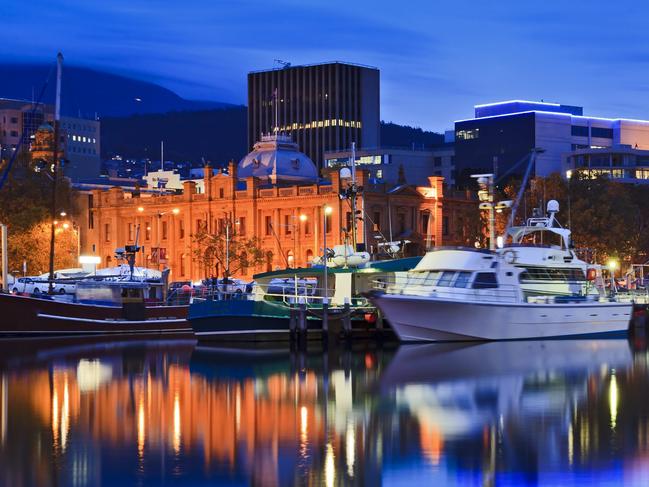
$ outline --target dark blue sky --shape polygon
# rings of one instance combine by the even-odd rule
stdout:
[[[49,61],[62,49],[67,63],[104,69],[158,82],[185,97],[246,103],[246,72],[273,67],[273,59],[287,60],[295,64],[340,60],[376,66],[382,70],[382,119],[439,130],[451,127],[454,120],[471,116],[473,104],[516,98],[553,101],[584,106],[588,115],[649,119],[649,1],[560,0],[526,1],[517,0],[411,1],[330,0],[326,2],[302,0],[241,1],[195,0],[41,0],[19,1],[0,1],[1,32],[0,60]]]

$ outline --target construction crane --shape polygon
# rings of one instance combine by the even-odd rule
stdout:
[[[281,65],[282,69],[285,69],[290,67],[291,65],[291,63],[279,59],[275,59],[274,62],[280,65]]]

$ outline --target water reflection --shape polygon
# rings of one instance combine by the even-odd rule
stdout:
[[[625,340],[605,340],[402,346],[395,350],[358,345],[355,349],[291,353],[281,350],[233,350],[197,346],[192,342],[126,343],[68,347],[42,345],[27,353],[14,352],[5,358],[0,373],[0,485],[143,485],[196,483],[254,485],[387,485],[417,482],[442,485],[575,485],[590,481],[642,485],[649,481],[649,407],[645,398],[649,383],[649,356],[643,346],[633,350]]]

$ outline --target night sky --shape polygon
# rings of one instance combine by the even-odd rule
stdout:
[[[338,60],[375,66],[381,69],[382,93],[381,119],[436,130],[451,128],[453,120],[471,117],[473,104],[518,98],[582,105],[588,115],[649,119],[649,2],[589,0],[497,1],[405,1],[335,0],[314,2],[301,0],[241,1],[192,0],[170,1],[140,0],[39,0],[21,1],[1,0],[0,5],[1,30],[0,59],[6,61],[51,61],[61,49],[68,63],[98,68],[156,82],[187,98],[246,103],[246,72],[273,67],[275,58],[301,64]]]

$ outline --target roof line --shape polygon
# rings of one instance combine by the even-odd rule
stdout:
[[[355,63],[336,60],[332,61],[322,62],[316,63],[291,65],[286,67],[280,66],[273,68],[249,71],[248,74],[254,74],[258,73],[275,71],[279,71],[302,67],[312,67],[325,65],[332,64],[340,64],[359,67],[376,70],[378,71],[380,69],[378,67],[356,63]]]
[[[550,102],[526,100],[516,99],[509,100],[498,102],[494,102],[482,104],[474,105],[474,108],[479,108],[484,107],[495,106],[512,103],[527,103],[547,105],[560,107],[562,105],[558,103]]]
[[[645,120],[621,118],[608,118],[591,116],[575,115],[568,113],[556,112],[552,112],[540,110],[530,110],[526,111],[503,114],[457,120],[453,123],[458,123],[472,121],[503,117],[513,116],[527,114],[536,114],[536,113],[556,116],[565,117],[599,120],[613,122],[622,122],[620,121],[643,123],[649,124],[649,120]]]

